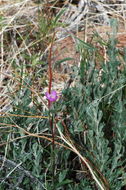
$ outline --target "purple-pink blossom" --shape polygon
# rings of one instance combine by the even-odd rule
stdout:
[[[57,100],[58,96],[57,97],[57,93],[54,89],[53,91],[50,92],[52,93],[46,92],[45,94],[46,98],[51,102],[53,102]]]

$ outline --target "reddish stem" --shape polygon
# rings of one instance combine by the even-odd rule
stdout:
[[[53,76],[52,71],[52,53],[53,43],[55,36],[55,31],[52,38],[51,46],[50,47],[48,60],[49,66],[49,93],[51,93],[52,81]]]
[[[53,44],[55,36],[55,32],[54,31],[53,35],[50,48],[49,53],[48,61],[49,67],[49,86],[48,90],[49,94],[51,93],[52,83],[53,74],[52,73],[52,52]],[[53,173],[52,171],[53,178],[52,176],[53,180],[53,188],[54,190],[54,185],[55,173],[54,175],[55,169],[55,156],[54,151],[55,145],[54,147],[55,143],[55,133],[53,123],[53,116],[52,118],[50,114],[49,116],[49,122],[52,135],[52,143],[53,155],[53,159],[52,157],[53,161],[53,166],[52,164],[53,168]],[[50,111],[51,105],[51,101],[48,100],[48,107]]]

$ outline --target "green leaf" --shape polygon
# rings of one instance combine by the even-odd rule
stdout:
[[[58,23],[57,22],[67,9],[66,8],[62,8],[64,9],[60,9],[62,10],[60,11],[59,12],[56,16],[53,23],[54,24]]]
[[[74,182],[71,180],[67,179],[61,182],[56,185],[56,188],[61,187],[64,185]]]
[[[60,172],[59,177],[59,182],[61,182],[65,179],[67,172],[67,170],[62,170],[64,171]]]
[[[65,58],[56,62],[55,64],[58,65],[56,64],[60,64],[64,62],[74,60],[74,58],[66,57],[68,58]]]

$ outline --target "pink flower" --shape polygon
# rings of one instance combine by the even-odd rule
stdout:
[[[46,98],[51,102],[53,102],[57,100],[58,96],[57,97],[57,93],[54,89],[53,91],[50,92],[52,93],[46,92],[45,94]]]

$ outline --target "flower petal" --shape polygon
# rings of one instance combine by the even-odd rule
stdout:
[[[57,92],[53,90],[53,91],[50,92],[52,93],[46,92],[45,94],[46,98],[51,102],[53,102],[57,100],[58,96],[57,97]]]

